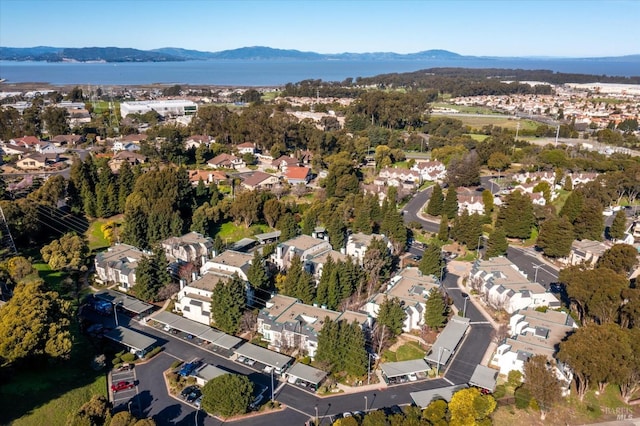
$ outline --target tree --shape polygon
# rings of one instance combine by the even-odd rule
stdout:
[[[569,195],[559,213],[560,216],[565,217],[572,223],[576,220],[580,214],[583,208],[584,202],[584,198],[581,192],[573,191]]]
[[[441,250],[439,246],[435,244],[430,244],[424,251],[423,256],[418,266],[421,273],[425,275],[432,275],[440,278],[441,268],[445,266],[445,262],[442,256]]]
[[[250,266],[247,272],[247,276],[249,283],[255,287],[261,289],[267,289],[269,285],[269,278],[267,275],[264,264],[263,257],[257,249],[254,253],[254,256]]]
[[[433,401],[423,410],[422,417],[426,420],[432,425],[446,425],[447,423],[448,405],[446,401],[441,399],[437,399]]]
[[[240,321],[245,308],[246,300],[245,282],[235,273],[234,276],[226,282],[219,282],[214,288],[212,293],[211,312],[212,321],[216,327],[230,334],[235,334],[238,330],[240,325]]]
[[[574,237],[573,227],[566,217],[559,217],[549,219],[542,224],[536,245],[541,248],[546,256],[554,258],[563,257],[567,256],[570,252]]]
[[[626,244],[616,244],[606,250],[598,260],[596,264],[596,268],[607,268],[613,270],[619,274],[626,275],[630,274],[638,263],[638,252],[633,246]]]
[[[67,268],[78,270],[84,263],[89,251],[86,241],[83,237],[73,233],[67,233],[58,240],[54,240],[48,245],[42,246],[41,253],[44,261],[48,263],[52,270],[59,270]]]
[[[72,337],[69,329],[71,322],[71,305],[69,301],[64,300],[55,292],[47,290],[44,281],[38,279],[33,281],[20,283],[16,286],[13,296],[0,310],[0,365],[8,365],[24,359],[32,359],[37,360],[42,358],[61,359],[67,359],[70,353],[72,345]]]
[[[109,402],[105,396],[97,394],[92,396],[90,400],[81,406],[77,412],[71,414],[67,420],[66,425],[69,426],[83,426],[87,425],[92,426],[96,426],[109,425],[111,421],[110,406]]]
[[[558,401],[561,396],[561,389],[560,384],[555,374],[552,370],[553,366],[548,366],[546,355],[533,355],[524,366],[525,386],[530,392],[532,397],[534,398],[540,410],[540,417],[543,422],[547,414]]]
[[[136,268],[136,279],[135,284],[132,288],[138,298],[145,300],[154,302],[160,300],[159,296],[161,289],[168,285],[171,281],[171,277],[168,271],[169,265],[164,250],[160,247],[156,247],[151,256],[143,256]]]
[[[439,229],[437,238],[441,241],[445,242],[449,241],[449,223],[448,218],[446,214],[442,215],[441,220],[439,225]]]
[[[507,251],[508,247],[508,242],[504,230],[500,227],[496,227],[489,235],[487,242],[487,248],[485,254],[486,257],[489,258],[505,255]]]
[[[48,134],[52,136],[59,135],[67,134],[69,131],[69,126],[67,120],[69,115],[66,109],[51,106],[44,109],[42,113],[42,119],[45,124]]]
[[[454,157],[450,162],[447,168],[447,174],[446,179],[448,184],[456,187],[461,186],[474,186],[480,184],[480,162],[477,153],[473,152],[473,151],[461,157]]]
[[[369,295],[376,291],[380,282],[389,278],[394,264],[392,256],[386,243],[383,239],[373,238],[363,257],[363,263],[362,265],[368,279],[369,285],[368,291]]]
[[[535,223],[535,217],[533,211],[533,205],[531,200],[528,195],[523,194],[519,191],[514,191],[507,196],[503,205],[499,210],[496,225],[503,228],[507,237],[523,239],[529,238],[531,234],[531,230]]]
[[[509,167],[510,163],[510,160],[508,156],[502,152],[493,152],[487,161],[487,165],[489,169],[493,170],[502,171]]]
[[[237,194],[231,205],[230,212],[231,215],[237,223],[244,222],[245,227],[249,227],[253,223],[257,221],[259,217],[259,213],[261,206],[259,194],[255,191],[242,191]]]
[[[402,333],[405,318],[407,317],[401,302],[398,298],[392,298],[390,299],[385,297],[384,301],[380,305],[376,321],[382,325],[387,327],[392,336],[396,336]]]
[[[482,198],[484,206],[485,215],[490,218],[494,208],[494,197],[491,191],[487,189],[485,189],[482,193]]]
[[[280,201],[276,199],[269,199],[264,203],[263,210],[263,215],[269,227],[273,228],[280,218],[285,213],[286,209],[284,205]]]
[[[442,190],[439,184],[437,182],[433,188],[431,197],[430,198],[426,209],[426,213],[433,216],[438,216],[442,213],[444,205],[444,198]]]
[[[231,374],[225,374],[208,381],[202,389],[203,398],[202,401],[202,406],[208,413],[220,415],[224,417],[228,417],[246,413],[253,397],[254,386],[250,379],[245,375]]]
[[[580,240],[586,239],[596,241],[602,241],[604,229],[603,209],[602,205],[597,200],[588,198],[589,199],[585,199],[583,207],[580,213],[573,222],[576,238]]]
[[[482,395],[478,388],[473,387],[460,390],[453,395],[448,405],[449,410],[451,415],[449,424],[453,426],[462,426],[480,424],[484,424],[496,407],[496,400],[490,395]]]
[[[287,212],[281,216],[276,225],[276,228],[281,231],[280,237],[281,241],[285,241],[293,238],[298,235],[298,227],[297,223],[293,214]]]
[[[614,240],[620,240],[624,238],[624,235],[627,229],[626,222],[626,213],[624,209],[620,209],[616,214],[612,223],[609,229],[609,236]]]
[[[424,323],[432,329],[436,330],[444,326],[447,320],[448,308],[442,293],[434,287],[429,293],[425,306]]]
[[[458,209],[457,192],[456,188],[450,186],[447,191],[446,198],[445,198],[443,207],[442,214],[447,216],[449,219],[453,219],[457,217],[458,213]]]

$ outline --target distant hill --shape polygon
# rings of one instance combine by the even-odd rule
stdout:
[[[529,60],[543,58],[519,57],[486,57],[464,56],[450,51],[437,49],[405,54],[386,52],[322,54],[314,52],[305,52],[297,50],[286,50],[260,46],[246,47],[215,52],[211,52],[169,47],[150,50],[141,50],[128,48],[104,47],[67,48],[39,46],[28,48],[22,48],[0,47],[0,60],[23,61],[48,61],[52,62],[71,61],[140,62],[157,62],[199,60],[247,60],[258,61],[279,60],[316,61],[329,60],[374,61],[443,59],[444,60],[484,59],[489,60]],[[590,58],[581,59],[588,60],[640,62],[640,54],[616,57]],[[574,61],[582,58],[566,58]],[[556,57],[547,59],[562,60]]]

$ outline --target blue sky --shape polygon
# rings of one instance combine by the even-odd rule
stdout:
[[[259,46],[325,53],[389,51],[407,53],[433,49],[443,49],[466,55],[505,56],[563,56],[567,57],[614,56],[640,53],[640,0],[607,0],[469,1],[373,1],[357,0],[291,1],[128,0],[87,0],[81,1],[41,0],[0,0],[0,46],[27,47],[42,45],[65,47],[111,46],[147,49],[170,47],[215,51],[251,46]]]

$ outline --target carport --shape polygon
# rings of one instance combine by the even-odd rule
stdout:
[[[463,338],[469,326],[469,318],[456,317],[454,316],[449,321],[443,331],[442,331],[433,345],[430,352],[425,358],[426,361],[433,365],[434,364],[439,366],[447,364]]]
[[[206,364],[202,367],[196,371],[195,376],[197,384],[203,387],[208,381],[225,374],[230,374],[228,372],[210,364]]]
[[[104,337],[127,347],[130,351],[134,353],[140,358],[141,358],[153,348],[156,344],[156,340],[150,337],[131,329],[120,326],[104,334]]]
[[[429,366],[423,359],[417,359],[415,360],[410,360],[397,362],[381,363],[380,365],[383,375],[387,382],[391,379],[408,376],[408,375],[413,374],[423,373],[431,369]]]
[[[300,380],[304,386],[311,386],[314,390],[318,390],[318,388],[321,383],[326,377],[328,373],[310,366],[300,363],[296,363],[286,372],[288,383],[298,383]]]
[[[293,360],[293,358],[267,349],[250,343],[245,343],[234,350],[238,357],[242,357],[255,361],[273,369],[276,373],[281,374],[289,365]]]
[[[232,349],[241,343],[243,340],[239,338],[219,331],[211,327],[166,311],[162,311],[155,315],[152,320],[179,331],[189,334],[210,344],[214,347],[213,350],[222,354],[228,357],[232,355]]]
[[[499,371],[483,365],[478,364],[473,373],[469,381],[469,386],[475,386],[479,388],[484,389],[492,393],[495,391],[496,384]]]
[[[135,298],[113,290],[105,289],[95,294],[94,297],[98,299],[112,303],[114,307],[119,306],[126,311],[139,316],[144,316],[152,312],[155,307],[154,305],[147,303]]]
[[[273,232],[258,234],[254,235],[254,236],[259,242],[262,245],[276,241],[277,241],[281,234],[281,231],[273,231]]]
[[[446,387],[427,390],[416,392],[411,392],[410,395],[416,405],[422,409],[425,409],[432,401],[439,400],[443,400],[449,403],[454,393],[461,389],[468,387],[465,385],[456,385],[454,386]]]

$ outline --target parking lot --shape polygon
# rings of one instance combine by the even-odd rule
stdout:
[[[114,411],[121,411],[125,409],[129,410],[129,411],[137,409],[137,404],[134,408],[135,398],[138,394],[138,385],[135,368],[122,371],[114,370],[111,375],[111,381],[110,390],[111,398],[113,403]]]

